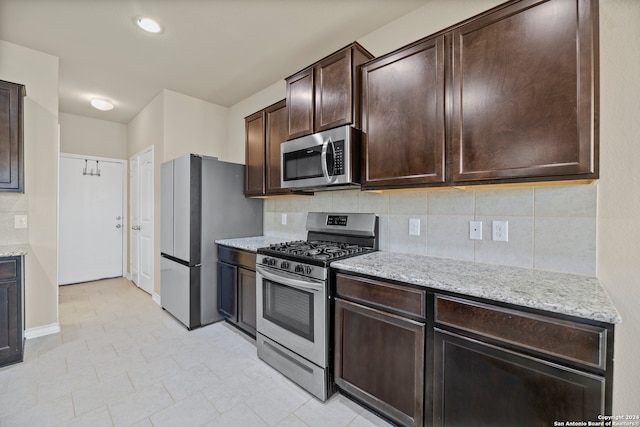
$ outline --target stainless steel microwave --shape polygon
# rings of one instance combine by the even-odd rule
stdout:
[[[348,125],[287,141],[281,144],[281,177],[282,187],[294,190],[314,190],[333,189],[360,185],[360,131]]]

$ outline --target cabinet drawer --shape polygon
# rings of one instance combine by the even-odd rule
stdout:
[[[336,276],[336,293],[342,297],[381,308],[414,316],[425,319],[426,315],[426,291],[363,278],[346,275],[338,273]]]
[[[218,259],[219,261],[247,268],[251,270],[255,270],[256,262],[256,253],[221,245],[218,245]]]
[[[605,369],[607,332],[604,328],[532,314],[451,297],[435,296],[435,322],[451,326],[505,342],[602,369]]]
[[[15,278],[17,277],[17,263],[15,259],[11,259],[9,260],[0,260],[0,280]]]

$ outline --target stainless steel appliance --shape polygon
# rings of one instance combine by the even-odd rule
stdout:
[[[217,307],[217,254],[214,241],[218,239],[262,235],[263,202],[258,199],[244,198],[244,166],[220,161],[215,158],[190,154],[161,164],[161,306],[189,329],[215,322],[222,319]]]
[[[330,262],[377,250],[377,234],[378,220],[375,214],[308,213],[306,226],[308,233],[307,240],[289,242],[258,249],[256,262],[257,292],[257,342],[258,356],[321,400],[326,400],[333,392],[330,333],[330,293],[328,283]]]
[[[360,180],[360,131],[348,125],[291,140],[281,144],[281,177],[282,187],[297,190],[305,190],[310,189],[317,190],[342,188],[352,186],[359,186]]]

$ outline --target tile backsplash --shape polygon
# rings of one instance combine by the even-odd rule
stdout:
[[[291,239],[306,239],[305,221],[307,212],[315,211],[338,212],[372,212],[379,215],[380,250],[433,256],[594,276],[596,272],[597,184],[585,185],[485,189],[458,189],[388,192],[362,192],[358,190],[324,191],[311,196],[293,196],[266,199],[264,206],[264,234]],[[508,221],[508,242],[492,241],[492,221]],[[470,240],[469,235],[470,221],[482,221],[482,240]],[[418,236],[409,234],[409,219],[418,219],[420,232]]]
[[[28,199],[26,195],[21,193],[4,193],[0,192],[0,245],[20,245],[28,243],[28,228],[15,228],[15,215],[27,215],[28,211]]]

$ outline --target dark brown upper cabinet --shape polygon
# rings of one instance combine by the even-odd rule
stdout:
[[[459,183],[538,181],[598,178],[598,24],[597,0],[528,0],[507,5],[457,28],[452,31],[451,137],[453,181]]]
[[[245,196],[262,196],[284,194],[289,194],[290,190],[281,188],[280,171],[281,167],[280,152],[280,144],[286,140],[287,130],[286,100],[282,100],[245,118],[246,145],[245,150],[246,164],[245,175]]]
[[[24,86],[22,85],[0,80],[0,191],[11,192],[23,192],[24,171],[23,166],[23,98],[25,90]]]
[[[598,75],[598,21],[597,0],[521,0],[506,3],[362,65],[362,189],[372,189],[597,179],[599,174]]]
[[[265,117],[264,109],[245,118],[245,135],[246,139],[245,150],[245,196],[261,196],[265,194]]]
[[[363,136],[362,159],[362,187],[371,189],[380,188],[423,186],[445,183],[445,37],[441,35],[421,41],[369,62],[362,66],[362,124]]]
[[[281,175],[281,162],[280,145],[287,140],[287,120],[286,99],[265,108],[265,121],[266,165],[266,195],[289,194],[291,190],[282,188]]]
[[[374,57],[369,52],[356,42],[350,45],[330,55],[307,68],[291,76],[286,79],[287,127],[287,139],[292,139],[347,124],[353,124],[359,128],[359,78],[358,67]]]

